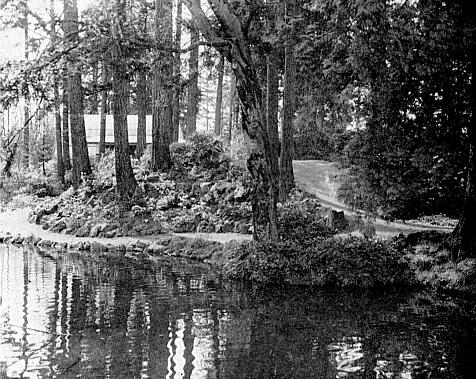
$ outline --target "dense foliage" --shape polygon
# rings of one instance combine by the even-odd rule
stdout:
[[[354,287],[367,287],[390,286],[402,284],[411,284],[413,280],[408,263],[399,252],[386,242],[372,242],[356,238],[351,238],[346,240],[334,239],[327,239],[316,243],[305,249],[291,242],[244,244],[237,249],[235,257],[226,267],[226,272],[229,277],[253,283],[268,285],[303,284],[315,286]]]
[[[296,121],[296,139],[303,144],[295,148],[300,157],[327,159],[335,152],[339,153],[341,163],[349,172],[340,191],[340,198],[350,206],[391,217],[408,218],[429,214],[440,213],[457,216],[463,205],[468,153],[467,130],[470,126],[472,96],[470,85],[474,24],[460,2],[439,1],[400,2],[363,1],[341,2],[324,1],[304,8],[301,17],[307,21],[298,23],[300,39],[297,49],[303,91],[300,92],[301,111]],[[348,128],[349,138],[342,141],[343,130]]]

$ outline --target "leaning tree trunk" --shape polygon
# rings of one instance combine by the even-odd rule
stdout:
[[[187,5],[199,28],[208,42],[213,43],[219,52],[224,55],[231,64],[236,80],[236,86],[242,114],[242,126],[248,155],[247,164],[252,180],[252,192],[253,234],[255,240],[278,240],[277,219],[276,178],[272,176],[271,167],[270,148],[263,104],[262,93],[251,51],[252,44],[247,36],[247,28],[243,27],[239,18],[232,11],[228,4],[219,0],[209,0],[212,9],[220,25],[220,30],[209,20],[201,7],[200,0],[185,0]],[[225,29],[227,38],[221,38]]]

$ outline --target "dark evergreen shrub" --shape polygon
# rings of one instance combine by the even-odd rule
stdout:
[[[393,286],[401,284],[413,284],[413,278],[408,263],[399,252],[386,242],[374,242],[357,238],[350,238],[345,240],[333,239],[318,242],[313,246],[306,248],[302,248],[291,242],[267,242],[255,244],[251,243],[242,244],[235,253],[235,258],[225,267],[226,275],[231,278],[254,283],[276,285],[295,284],[315,286],[350,287],[360,287],[364,288],[386,286]]]

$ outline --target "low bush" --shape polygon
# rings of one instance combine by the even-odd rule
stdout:
[[[234,257],[225,268],[226,276],[246,282],[270,285],[300,284],[315,286],[350,287],[369,287],[392,286],[413,283],[413,278],[408,263],[399,252],[386,242],[375,242],[357,238],[350,238],[345,240],[329,239],[317,243],[313,246],[304,249],[293,242],[269,242],[255,244],[251,243],[242,244],[237,250]]]
[[[318,200],[308,196],[295,190],[291,195],[289,201],[278,209],[278,229],[283,241],[294,243],[305,248],[316,244],[317,241],[325,239],[333,235],[333,231],[328,228],[320,211],[321,206]]]
[[[113,187],[115,184],[115,160],[114,151],[111,150],[106,152],[100,159],[95,166],[95,169],[93,183],[93,187],[97,190],[101,190]]]
[[[205,171],[219,168],[225,158],[223,152],[222,142],[211,134],[203,133],[195,133],[190,136],[188,140],[184,142],[172,144],[170,148],[171,149],[172,159],[175,170],[182,172],[189,172],[194,168],[198,171]]]

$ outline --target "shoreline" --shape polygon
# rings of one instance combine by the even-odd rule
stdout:
[[[124,256],[148,258],[155,255],[172,256],[210,263],[214,265],[224,264],[234,248],[244,241],[251,241],[253,236],[231,233],[186,233],[158,234],[149,236],[104,238],[94,237],[77,237],[72,235],[57,233],[43,229],[41,225],[30,223],[28,219],[31,208],[19,208],[21,209],[10,210],[0,213],[0,243],[9,243],[15,245],[30,245],[58,250],[71,250],[118,254]]]

